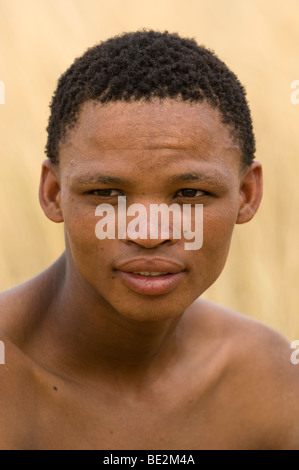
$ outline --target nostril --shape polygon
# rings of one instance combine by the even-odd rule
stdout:
[[[130,244],[148,249],[153,249],[159,246],[164,245],[172,245],[178,241],[179,240],[175,240],[167,239],[166,240],[160,239],[149,239],[151,238],[145,239],[138,239],[140,238],[134,239],[130,239],[128,238],[124,240],[121,240],[123,243]]]

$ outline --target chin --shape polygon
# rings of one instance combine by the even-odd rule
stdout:
[[[158,322],[177,319],[183,314],[186,309],[193,301],[187,302],[184,298],[184,302],[181,302],[177,299],[170,301],[169,296],[160,296],[152,297],[151,298],[139,300],[135,302],[128,302],[128,305],[115,305],[114,309],[118,316],[138,322]]]

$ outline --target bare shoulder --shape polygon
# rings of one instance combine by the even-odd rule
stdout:
[[[45,312],[57,293],[59,283],[63,276],[64,267],[63,256],[55,262],[55,263],[39,274],[23,283],[4,291],[0,292],[0,331],[5,331],[11,338],[17,342],[21,341],[25,331],[31,330],[39,320],[39,316]]]
[[[29,447],[28,438],[34,432],[30,428],[36,405],[36,390],[39,390],[43,381],[43,375],[41,369],[23,352],[26,342],[40,321],[41,317],[48,307],[53,297],[54,286],[53,282],[52,267],[37,276],[21,284],[0,293],[0,393],[2,408],[0,416],[0,449],[20,449]]]
[[[227,393],[239,413],[239,418],[253,428],[257,422],[261,439],[264,439],[264,447],[280,449],[299,449],[299,365],[294,364],[291,359],[294,352],[289,341],[278,331],[253,319],[200,298],[192,307],[192,316],[198,327],[199,335],[208,337],[216,355],[222,363],[224,373],[223,390],[227,389]]]
[[[290,346],[290,341],[278,331],[254,319],[204,299],[198,299],[191,307],[190,312],[195,326],[197,322],[199,328],[210,331],[209,337],[219,340],[220,336],[228,347],[232,346],[237,353],[237,356],[249,353],[251,357],[262,354],[265,360],[275,359],[284,361],[284,354],[286,354],[289,362],[291,353]]]
[[[276,364],[291,364],[290,358],[291,354],[290,343],[280,332],[254,319],[209,301],[202,299],[198,299],[190,308],[192,323],[196,332],[196,326],[200,329],[200,333],[208,337],[210,343],[217,341],[218,345],[223,344],[227,352],[231,351],[236,362],[243,361],[245,357],[249,360],[258,358],[263,359],[263,363],[271,365]]]
[[[23,424],[24,411],[27,407],[26,401],[28,385],[33,380],[30,376],[30,368],[26,357],[18,346],[24,339],[25,330],[24,329],[26,316],[30,315],[31,309],[30,307],[33,303],[32,291],[34,290],[31,282],[11,288],[0,293],[0,346],[1,350],[0,365],[0,393],[2,408],[0,416],[0,448],[1,450],[22,448],[23,436],[18,436],[18,429],[20,430]],[[17,429],[15,425],[17,421],[19,425]]]
[[[24,368],[24,364],[27,360],[26,355],[22,352],[24,345],[40,321],[42,316],[47,310],[53,296],[51,289],[51,276],[48,270],[23,283],[4,291],[0,292],[0,340],[5,358],[3,367],[0,367],[0,380],[3,373],[6,379],[1,382],[5,385],[10,384],[9,377],[14,376],[22,377],[21,369]],[[3,392],[5,387],[2,386]]]
[[[15,450],[24,448],[24,435],[26,441],[26,434],[28,429],[25,424],[30,422],[28,418],[33,409],[33,404],[30,404],[31,398],[29,393],[28,393],[34,382],[34,372],[29,360],[14,343],[4,330],[0,327],[1,352],[0,369],[0,391],[1,403],[0,426],[0,450]]]

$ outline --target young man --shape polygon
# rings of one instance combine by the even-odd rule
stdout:
[[[234,224],[249,222],[258,208],[262,193],[262,173],[260,163],[254,160],[254,140],[251,119],[243,88],[236,77],[214,54],[190,40],[166,33],[144,31],[113,38],[90,49],[70,67],[60,79],[52,103],[48,129],[47,160],[43,163],[40,190],[40,203],[47,217],[54,222],[64,222],[66,250],[58,260],[44,272],[23,284],[1,294],[1,338],[5,345],[6,362],[0,368],[1,409],[1,449],[299,449],[299,372],[290,360],[290,345],[280,334],[253,320],[201,299],[201,295],[220,275],[226,260]],[[100,239],[96,235],[96,209],[104,203],[113,208],[117,216],[120,195],[125,197],[127,206],[137,203],[149,211],[152,204],[189,205],[193,229],[196,224],[195,206],[203,204],[203,243],[201,249],[187,250],[184,238],[174,237],[172,221],[168,235],[150,236],[151,219],[147,225],[148,237],[118,236]],[[118,234],[118,217],[114,232]]]

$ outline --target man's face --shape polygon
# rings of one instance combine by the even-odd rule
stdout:
[[[166,319],[178,316],[217,279],[223,268],[228,253],[232,232],[237,219],[240,206],[241,156],[239,148],[231,137],[228,129],[221,121],[218,111],[205,104],[192,104],[173,100],[155,101],[149,102],[117,102],[104,105],[94,102],[87,102],[83,105],[77,125],[69,132],[65,141],[60,145],[58,177],[61,190],[58,198],[65,226],[67,254],[71,267],[104,308],[112,309],[124,317],[141,321]],[[95,226],[99,219],[94,212],[99,204],[112,204],[117,211],[117,196],[126,196],[127,206],[137,202],[149,209],[150,204],[203,204],[203,244],[201,249],[188,251],[184,248],[186,239],[111,239],[99,240],[95,234]],[[143,273],[160,273],[151,277]]]

